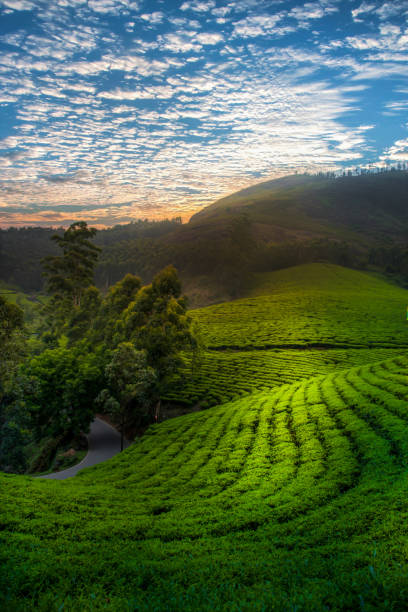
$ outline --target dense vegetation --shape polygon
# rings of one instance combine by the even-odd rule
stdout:
[[[0,593],[5,609],[22,610],[271,610],[406,610],[407,564],[406,560],[407,514],[406,510],[408,445],[406,356],[280,387],[272,392],[260,392],[218,407],[153,426],[140,442],[110,461],[61,483],[10,476],[0,477],[1,562]]]
[[[190,331],[190,323],[176,270],[169,266],[156,275],[150,285],[142,286],[141,279],[129,273],[103,296],[91,283],[99,249],[92,242],[96,232],[82,221],[74,224],[61,235],[55,234],[53,238],[60,248],[60,254],[47,256],[43,261],[47,289],[50,295],[44,306],[37,339],[28,344],[24,342],[23,312],[19,307],[0,297],[0,347],[3,357],[0,369],[0,468],[7,472],[43,471],[52,463],[58,449],[88,430],[98,408],[112,417],[121,427],[122,437],[125,427],[144,427],[159,417],[161,399],[182,362],[179,354],[181,350],[192,352],[196,343]],[[24,351],[27,358],[20,364]]]
[[[328,264],[309,264],[257,276],[246,298],[190,311],[198,333],[205,341],[199,368],[187,358],[179,382],[166,397],[173,402],[208,407],[260,388],[272,388],[281,384],[361,364],[365,364],[397,355],[408,348],[408,337],[405,318],[407,291],[368,274]]]

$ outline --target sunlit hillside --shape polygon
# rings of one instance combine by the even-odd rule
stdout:
[[[403,357],[283,386],[272,392],[260,392],[200,413],[174,419],[150,429],[141,441],[114,459],[63,483],[2,475],[0,479],[1,562],[0,597],[5,610],[239,610],[404,610],[406,605],[406,573],[408,424],[407,405],[408,394],[407,357]]]
[[[206,348],[201,355],[201,370],[188,361],[184,375],[168,399],[191,406],[197,403],[204,407],[216,404],[260,388],[272,388],[278,385],[356,365],[366,364],[400,354],[408,348],[408,326],[406,320],[406,309],[408,302],[408,291],[365,273],[328,264],[309,264],[257,276],[247,298],[190,311]]]

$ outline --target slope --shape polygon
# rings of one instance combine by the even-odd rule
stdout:
[[[167,399],[188,406],[208,407],[260,388],[272,388],[278,385],[356,365],[360,365],[398,355],[408,349],[408,325],[405,319],[408,300],[408,291],[365,273],[329,264],[308,264],[257,276],[248,297],[191,311],[191,315],[206,347],[201,356],[201,369],[194,368],[194,364],[187,360],[184,373]]]
[[[333,177],[301,175],[289,176],[259,184],[231,195],[215,202],[192,217],[189,224],[191,230],[199,226],[201,232],[205,231],[209,232],[232,216],[243,213],[257,226],[257,232],[265,238],[279,242],[296,238],[303,239],[312,237],[340,239],[352,242],[358,240],[363,245],[368,246],[378,241],[389,244],[394,240],[398,242],[405,242],[408,225],[408,214],[406,206],[406,195],[408,187],[408,171],[393,171],[376,174],[366,174],[355,176]]]
[[[128,610],[406,610],[408,530],[407,523],[408,400],[407,357],[396,359],[283,386],[273,392],[256,393],[238,401],[152,427],[142,441],[107,463],[90,469],[71,480],[60,483],[7,475],[0,476],[0,562],[0,599],[7,610]]]

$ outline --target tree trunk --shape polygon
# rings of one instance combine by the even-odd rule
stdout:
[[[161,400],[159,399],[156,405],[154,416],[155,423],[159,421],[160,413],[161,404]]]

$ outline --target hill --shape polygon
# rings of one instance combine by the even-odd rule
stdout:
[[[157,222],[141,221],[97,232],[96,242],[103,250],[94,276],[97,286],[104,289],[118,281],[128,272],[139,275],[146,284],[159,270],[171,263],[178,269],[192,304],[196,306],[244,295],[254,273],[274,270],[309,262],[324,261],[356,268],[373,265],[382,270],[398,275],[402,282],[408,278],[408,209],[405,202],[408,189],[408,171],[394,171],[377,174],[338,177],[295,175],[259,184],[217,201],[193,216],[188,224],[182,224],[179,218]],[[28,293],[42,289],[41,258],[55,253],[56,245],[49,239],[55,231],[48,228],[0,229],[0,279],[17,285]]]
[[[252,283],[248,297],[189,311],[206,347],[201,356],[202,366],[198,371],[188,360],[182,377],[167,399],[191,407],[196,405],[208,407],[260,388],[273,388],[278,385],[356,365],[360,365],[400,354],[408,349],[408,332],[406,318],[408,291],[366,273],[329,264],[315,263],[257,275]]]
[[[0,563],[0,601],[6,610],[113,610],[310,610],[405,610],[407,577],[406,550],[408,533],[407,524],[408,401],[407,357],[403,357],[279,387],[275,392],[263,392],[202,412],[172,420],[151,428],[140,442],[107,463],[88,469],[70,481],[58,482],[0,475]]]
[[[244,213],[255,226],[256,234],[262,239],[283,242],[295,239],[328,238],[351,242],[360,241],[366,248],[377,243],[390,244],[394,242],[406,244],[408,227],[408,210],[406,206],[406,194],[408,190],[408,171],[393,171],[385,173],[335,177],[302,175],[287,176],[273,181],[264,182],[221,199],[194,215],[189,222],[190,230],[195,228],[210,232],[214,223],[224,225],[231,216]]]

